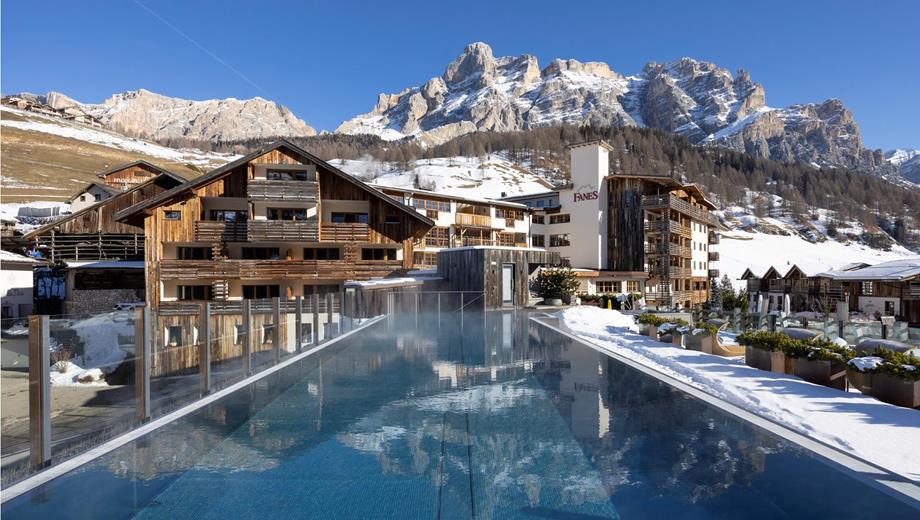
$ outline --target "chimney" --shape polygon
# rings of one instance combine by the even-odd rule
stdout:
[[[500,198],[506,198],[507,195],[506,192],[502,191],[500,195]]]

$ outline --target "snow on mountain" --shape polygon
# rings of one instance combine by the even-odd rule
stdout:
[[[712,63],[686,58],[666,63],[648,63],[638,75],[627,76],[611,70],[606,63],[556,59],[541,71],[535,56],[494,57],[489,45],[474,42],[440,75],[420,86],[408,88],[396,94],[380,94],[372,111],[343,122],[335,131],[346,134],[373,134],[389,141],[409,137],[436,144],[473,131],[510,131],[563,124],[623,125],[649,127],[681,135],[694,143],[719,145],[767,158],[813,164],[877,170],[887,166],[880,151],[866,151],[852,114],[838,99],[777,109],[766,106],[764,86],[753,82],[746,71],[740,70],[735,74]]]
[[[726,229],[720,233],[721,241],[714,249],[719,252],[720,257],[715,266],[740,289],[744,284],[738,279],[748,267],[756,274],[763,274],[771,265],[784,274],[794,263],[810,275],[842,266],[854,262],[863,262],[873,264],[905,257],[914,257],[918,254],[898,244],[878,228],[868,229],[858,221],[838,220],[826,209],[816,209],[803,220],[797,221],[781,210],[771,210],[768,215],[757,217],[750,204],[745,207],[733,206],[715,212]],[[870,247],[863,241],[867,233],[887,238],[888,244],[887,250]],[[773,195],[757,194],[771,198],[772,207],[779,208],[783,206],[783,198]],[[834,225],[833,233],[828,230],[831,221]]]
[[[34,96],[39,101],[59,110],[81,111],[98,119],[106,128],[128,136],[152,139],[160,142],[229,141],[265,138],[315,135],[316,131],[297,117],[287,108],[259,97],[243,100],[233,98],[196,101],[169,97],[142,89],[115,94],[100,104],[84,104],[57,92],[50,92],[44,96]]]
[[[503,193],[508,196],[546,191],[552,189],[551,185],[535,174],[509,161],[500,154],[493,154],[485,157],[457,157],[414,160],[406,168],[390,163],[377,162],[372,159],[350,160],[335,159],[329,162],[365,182],[386,186],[422,189],[457,196],[473,198],[500,198]]]
[[[920,149],[897,149],[886,152],[885,157],[887,162],[898,168],[901,177],[919,185],[920,183]]]

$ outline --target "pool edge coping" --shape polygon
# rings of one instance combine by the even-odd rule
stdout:
[[[571,332],[541,321],[541,318],[559,319],[555,316],[544,312],[544,316],[530,316],[529,319],[543,326],[669,385],[745,422],[761,428],[818,456],[821,461],[838,468],[860,481],[915,508],[920,510],[920,485],[906,477],[870,461],[864,460],[818,440],[807,436],[788,427],[709,394],[702,390],[667,374],[606,349]]]
[[[387,315],[381,315],[370,319],[351,330],[326,342],[288,358],[260,372],[249,376],[231,385],[140,426],[89,450],[39,472],[17,483],[0,490],[0,504],[3,504],[76,469],[141,437],[169,424],[267,376],[370,327],[385,319]]]

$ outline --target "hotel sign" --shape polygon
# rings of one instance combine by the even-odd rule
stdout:
[[[585,185],[576,189],[573,195],[573,202],[578,202],[594,200],[598,200],[598,190],[594,188],[593,190],[591,186]]]

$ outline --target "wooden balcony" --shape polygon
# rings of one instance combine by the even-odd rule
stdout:
[[[322,223],[320,231],[320,240],[323,242],[365,242],[369,241],[369,227],[367,224],[355,223]]]
[[[318,181],[277,180],[252,179],[248,181],[247,194],[251,200],[262,201],[316,202],[318,199]]]
[[[715,251],[709,251],[708,254],[708,260],[711,261],[719,261],[719,252]]]
[[[669,219],[662,219],[660,220],[650,220],[645,222],[645,231],[648,233],[672,233],[688,239],[692,237],[692,229],[688,226],[681,226],[679,222]]]
[[[248,240],[247,233],[247,221],[228,222],[220,220],[221,221],[195,221],[195,237],[196,241],[213,243],[220,242],[225,242],[244,241]]]
[[[462,226],[467,226],[487,228],[492,228],[492,217],[487,215],[479,215],[463,213],[456,213],[456,224]]]
[[[710,232],[709,235],[709,243],[712,244],[719,244],[720,240],[720,236],[719,234],[714,232]]]
[[[266,220],[253,220],[248,222],[248,231],[247,236],[249,241],[300,241],[317,242],[319,239],[319,231],[316,218],[308,220],[298,221]]]
[[[353,262],[345,260],[161,260],[159,267],[161,280],[183,280],[262,279],[279,280],[287,278],[317,278],[337,280],[356,279],[358,280],[383,277],[403,268],[402,261],[365,261]]]
[[[662,195],[644,196],[642,199],[642,205],[643,209],[671,209],[690,217],[698,222],[711,226],[718,224],[718,219],[707,210],[693,205],[686,201],[672,194],[664,194]]]
[[[720,276],[720,271],[717,269],[709,269],[709,270],[708,274],[710,279],[715,278],[719,278]]]

